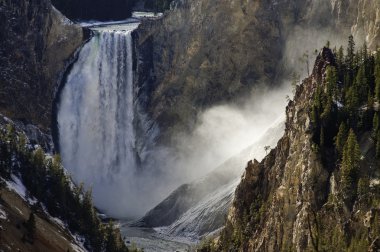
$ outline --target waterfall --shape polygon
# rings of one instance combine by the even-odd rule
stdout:
[[[115,25],[93,28],[94,36],[81,50],[77,60],[68,76],[60,97],[60,102],[58,112],[58,120],[60,147],[63,164],[70,172],[77,183],[84,182],[87,188],[92,188],[95,205],[101,209],[114,216],[134,215],[133,207],[128,207],[129,195],[135,193],[131,188],[136,187],[136,183],[133,179],[137,170],[136,161],[134,118],[134,98],[132,46],[131,32],[138,26],[137,22],[132,24]],[[125,191],[123,197],[119,196],[120,191]]]
[[[142,107],[137,96],[139,90],[134,90],[133,71],[133,49],[131,33],[139,23],[122,24],[98,24],[97,28],[91,28],[95,35],[82,48],[76,61],[67,75],[66,82],[60,94],[57,115],[60,151],[64,167],[69,171],[76,183],[84,183],[86,189],[92,188],[93,197],[95,206],[112,217],[121,218],[139,218],[163,200],[180,185],[203,177],[226,160],[253,143],[282,112],[279,107],[283,108],[285,101],[282,89],[269,94],[266,90],[246,102],[242,109],[227,105],[219,105],[202,112],[194,131],[188,134],[177,134],[174,144],[160,146],[155,140],[159,130]]]

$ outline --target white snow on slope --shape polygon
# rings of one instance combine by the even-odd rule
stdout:
[[[5,181],[8,189],[15,192],[16,193],[23,199],[31,205],[36,203],[38,201],[34,198],[28,197],[27,194],[27,190],[22,182],[19,177],[15,176],[16,175],[11,175],[11,180],[9,181]]]
[[[20,196],[26,201],[26,189],[25,187],[19,178],[14,175],[11,175],[11,179],[10,181],[6,181],[7,188],[15,192]]]
[[[198,202],[181,215],[175,222],[168,226],[164,227],[154,228],[159,233],[174,237],[178,241],[186,243],[193,243],[198,241],[205,236],[211,235],[219,231],[224,222],[224,216],[227,212],[233,200],[235,190],[240,181],[240,176],[242,175],[248,161],[253,159],[262,160],[266,154],[264,147],[268,145],[274,148],[283,134],[285,125],[283,116],[270,126],[266,133],[262,135],[258,141],[228,160],[214,171],[215,175],[217,173],[230,174],[231,178],[230,182],[220,186],[213,191],[211,191]],[[201,186],[203,179],[205,183],[213,183],[206,177],[200,179],[192,184]]]
[[[200,202],[195,206],[182,215],[179,219],[169,226],[167,227],[155,228],[156,231],[162,233],[171,235],[185,242],[190,243],[194,243],[199,241],[200,235],[199,233],[202,229],[206,223],[212,225],[215,220],[209,217],[214,217],[213,214],[214,213],[228,212],[227,211],[233,198],[235,188],[236,188],[240,181],[240,179],[236,179],[231,183],[218,191],[212,192],[208,195]],[[205,233],[201,236],[206,236],[211,233]]]
[[[72,249],[76,252],[84,252],[88,251],[84,248],[84,243],[85,239],[77,235],[72,234],[68,229],[66,224],[60,219],[51,216],[44,205],[42,203],[42,207],[45,213],[52,222],[59,226],[64,230],[68,232],[75,242],[75,243],[71,242]],[[27,194],[27,190],[22,182],[19,177],[12,174],[10,181],[5,181],[6,185],[9,190],[13,191],[17,194],[26,202],[30,205],[34,204],[38,201],[34,198],[30,198]],[[0,220],[3,219],[3,220],[7,219],[7,215],[0,205]],[[14,207],[21,215],[23,214],[21,210],[16,207]]]
[[[0,220],[7,220],[7,215],[3,208],[2,209],[2,205],[0,205]]]

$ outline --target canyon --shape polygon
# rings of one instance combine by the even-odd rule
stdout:
[[[95,206],[110,217],[134,219],[134,226],[159,229],[159,233],[189,239],[191,243],[221,231],[222,237],[232,236],[238,225],[248,198],[264,195],[268,201],[269,221],[261,223],[261,230],[239,249],[281,250],[288,247],[299,251],[310,247],[306,217],[309,205],[297,199],[307,197],[293,189],[300,186],[305,193],[322,194],[316,201],[325,199],[324,187],[333,187],[334,182],[313,153],[308,130],[310,118],[306,111],[311,105],[317,79],[323,79],[325,69],[332,59],[327,49],[319,50],[328,43],[331,48],[346,44],[347,37],[352,34],[358,45],[365,43],[374,52],[379,41],[379,2],[367,0],[326,0],[246,1],[174,0],[162,15],[113,23],[82,25],[68,20],[46,0],[40,2],[0,0],[0,19],[3,25],[0,29],[0,113],[19,125],[33,144],[41,145],[48,153],[60,152],[65,167],[77,185],[84,181],[84,188],[92,188]],[[284,112],[294,72],[305,79],[288,105],[284,137],[282,120],[273,128],[273,124]],[[222,125],[230,125],[220,134],[229,134],[224,138],[217,134],[211,134],[212,128],[224,129]],[[277,147],[264,158],[264,146],[274,147],[280,138]],[[251,159],[262,160],[249,162],[241,181],[244,165]],[[318,52],[315,69],[310,69]],[[276,238],[268,239],[269,233],[276,233]],[[224,117],[214,117],[219,113],[228,115]],[[285,195],[284,188],[293,188]],[[284,244],[279,241],[286,240],[292,244]],[[296,172],[300,177],[290,175]],[[228,214],[227,223],[223,217]],[[283,219],[290,215],[295,218]],[[305,178],[303,174],[313,174]]]

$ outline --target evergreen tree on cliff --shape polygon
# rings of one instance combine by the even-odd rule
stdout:
[[[358,174],[360,163],[361,154],[357,138],[352,128],[349,133],[347,141],[344,147],[343,156],[341,167],[341,186],[344,198],[350,203],[355,199],[356,195],[356,189],[358,178]]]
[[[335,145],[337,153],[338,153],[340,157],[343,153],[344,146],[347,138],[347,132],[348,132],[346,124],[343,121],[340,125],[338,133],[335,139]]]

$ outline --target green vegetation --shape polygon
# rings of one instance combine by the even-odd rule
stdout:
[[[260,225],[264,219],[267,208],[266,204],[262,197],[259,195],[253,199],[249,202],[241,202],[241,207],[237,208],[240,214],[236,224],[233,228],[228,221],[226,227],[222,233],[220,239],[221,242],[217,250],[215,250],[215,244],[204,243],[203,247],[201,247],[200,251],[236,251],[243,246],[246,251],[247,243],[249,239]]]
[[[378,107],[377,107],[380,100],[380,51],[373,55],[369,52],[365,43],[360,50],[355,51],[355,43],[352,36],[350,36],[345,56],[343,47],[334,50],[335,62],[333,62],[327,67],[324,81],[318,85],[314,95],[311,111],[311,116],[314,127],[313,136],[313,140],[320,150],[323,160],[327,166],[334,167],[337,163],[341,171],[340,187],[344,197],[349,206],[356,199],[358,182],[360,178],[361,155],[356,135],[361,135],[365,132],[371,132],[378,158],[380,157],[380,140],[380,121]],[[332,157],[331,153],[335,153]]]
[[[376,184],[380,170],[380,114],[379,110],[380,94],[380,49],[375,53],[370,53],[365,44],[360,50],[356,50],[354,40],[350,35],[346,51],[341,47],[332,51],[325,49],[323,57],[328,56],[328,65],[321,76],[314,76],[308,80],[317,81],[312,100],[309,108],[311,120],[312,138],[312,150],[316,152],[329,176],[331,188],[327,186],[318,191],[320,202],[311,202],[307,212],[307,218],[308,244],[304,244],[308,251],[369,251],[369,247],[374,251],[379,248],[373,244],[380,235],[379,205],[380,201],[380,186]],[[236,191],[235,197],[240,200],[234,202],[234,219],[227,222],[218,242],[206,240],[198,251],[214,251],[216,245],[217,251],[248,251],[248,246],[252,241],[257,242],[255,232],[260,233],[266,214],[268,195],[264,195],[255,187],[260,187],[260,179],[254,184],[241,184]],[[281,251],[296,251],[294,244],[286,238],[278,245]],[[285,221],[275,228],[282,228],[291,223]],[[292,87],[296,88],[298,82],[297,78],[293,77]],[[359,145],[359,141],[364,148],[362,154]]]
[[[90,251],[102,251],[119,252],[128,251],[128,249],[122,240],[118,230],[116,230],[112,223],[107,224],[103,224],[97,216],[97,212],[93,206],[91,192],[83,190],[83,185],[76,187],[72,184],[71,180],[65,173],[58,155],[48,159],[40,146],[36,149],[27,144],[26,136],[22,133],[17,133],[13,125],[9,124],[6,128],[0,128],[0,176],[9,180],[11,173],[20,176],[29,193],[39,201],[34,207],[37,213],[43,211],[42,203],[51,215],[62,219],[73,233],[77,233],[84,236],[87,242],[85,245]],[[29,220],[25,224],[27,232],[26,237],[28,241],[33,240],[35,225],[35,213],[31,213]]]
[[[369,227],[355,221],[360,220],[357,215],[345,229],[329,227],[335,221],[323,219],[335,212],[338,215],[348,208],[356,212],[365,213],[374,207],[378,207],[380,191],[378,186],[371,186],[371,178],[376,178],[379,170],[380,154],[380,121],[378,104],[380,100],[380,51],[373,53],[369,52],[365,43],[360,50],[355,50],[355,43],[350,35],[345,56],[343,47],[333,50],[335,59],[326,69],[325,79],[318,85],[314,95],[311,111],[311,117],[313,124],[313,140],[324,164],[338,179],[338,195],[330,195],[326,208],[331,213],[319,212],[313,217],[310,226],[311,236],[314,241],[313,246],[315,251],[338,251],[337,248],[342,248],[339,251],[367,251],[373,238],[379,236],[376,220],[372,222]],[[361,138],[368,135],[372,138],[374,145],[367,141],[367,146],[371,152],[361,153],[357,136]],[[370,155],[368,160],[363,154]],[[376,152],[376,157],[371,154]]]
[[[347,139],[348,131],[346,124],[343,121],[340,125],[337,136],[335,138],[335,147],[337,152],[340,158],[343,154],[343,151],[345,143]]]
[[[31,212],[28,221],[24,223],[25,229],[26,227],[26,232],[23,236],[22,238],[23,242],[29,242],[32,244],[33,244],[35,235],[36,226],[35,217],[33,212]]]
[[[327,68],[325,81],[324,85],[319,85],[315,93],[312,111],[312,117],[315,127],[314,142],[322,147],[329,148],[335,145],[336,149],[341,158],[347,128],[351,128],[355,132],[362,132],[371,130],[375,111],[374,107],[375,103],[379,101],[378,91],[380,83],[380,57],[376,53],[376,57],[369,53],[366,45],[360,50],[355,53],[355,44],[351,35],[350,36],[346,55],[343,54],[343,48],[334,51],[336,62]],[[327,128],[329,134],[325,134]],[[376,133],[379,129],[375,129]]]
[[[358,179],[358,175],[360,167],[360,161],[361,155],[359,145],[357,141],[355,133],[351,129],[346,143],[344,147],[343,156],[341,167],[341,186],[344,197],[350,202],[354,200],[356,196],[356,190]]]

